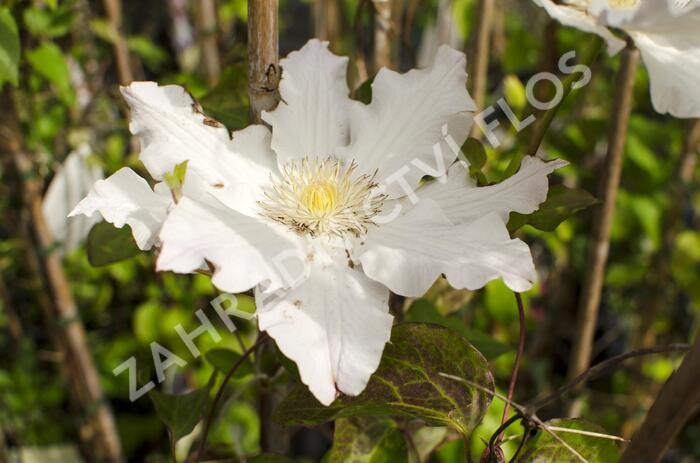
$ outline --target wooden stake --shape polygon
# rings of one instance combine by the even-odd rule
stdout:
[[[313,7],[314,23],[314,29],[316,38],[329,42],[331,50],[336,48],[339,30],[339,3],[335,0],[316,0]]]
[[[120,85],[127,85],[133,81],[133,76],[128,48],[122,30],[121,0],[104,0],[104,7],[110,23],[115,34],[114,49],[117,67],[118,76]]]
[[[279,99],[278,87],[282,71],[279,65],[278,26],[278,0],[248,0],[248,88],[251,122],[258,124],[262,123],[260,116],[261,112],[274,109],[278,103]]]
[[[486,85],[488,74],[491,30],[493,20],[494,0],[480,0],[478,4],[475,27],[475,40],[473,46],[471,73],[471,95],[476,105],[478,111],[484,108],[486,93]],[[471,136],[479,139],[483,133],[475,127]]]
[[[373,66],[373,73],[376,74],[383,66],[392,70],[391,28],[392,26],[392,4],[391,0],[372,0],[374,8],[374,43]]]
[[[41,253],[41,265],[45,274],[53,299],[53,316],[61,327],[61,347],[65,348],[65,357],[71,364],[70,371],[78,377],[73,379],[80,385],[80,393],[85,395],[83,411],[94,426],[95,455],[102,461],[118,463],[123,461],[121,446],[111,408],[105,400],[99,376],[89,346],[83,325],[59,256],[56,252]],[[28,212],[36,246],[41,250],[49,250],[54,243],[43,214],[41,184],[34,174],[33,164],[25,152],[18,123],[14,117],[12,99],[4,95],[2,99],[3,107],[7,109],[2,114],[2,124],[0,124],[0,148],[11,156],[16,170],[22,180],[24,206]]]
[[[671,445],[674,438],[692,416],[697,412],[700,399],[700,337],[698,337],[680,366],[663,387],[648,413],[641,427],[635,435],[621,458],[620,463],[656,463],[660,461]]]
[[[212,86],[216,85],[219,81],[220,75],[220,62],[217,37],[217,17],[216,6],[213,0],[200,0],[197,11],[200,41],[203,61],[208,84]]]
[[[594,224],[593,235],[590,244],[583,289],[579,304],[573,350],[569,362],[568,379],[575,378],[590,367],[592,349],[610,242],[610,234],[615,208],[615,202],[619,186],[627,131],[633,103],[633,92],[636,73],[640,57],[639,50],[630,45],[623,51],[615,88],[616,96],[612,116],[605,170],[601,178],[600,199],[604,202],[599,206]]]

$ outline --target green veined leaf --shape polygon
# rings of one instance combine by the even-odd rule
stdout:
[[[96,266],[102,266],[125,260],[134,256],[141,252],[134,241],[129,227],[115,228],[112,224],[103,221],[95,225],[90,231],[87,238],[87,243],[88,259],[91,265]]]
[[[494,339],[486,334],[466,327],[465,323],[459,318],[452,316],[440,314],[435,307],[432,302],[424,298],[420,298],[413,302],[410,307],[405,316],[405,321],[412,322],[432,323],[446,327],[458,332],[463,336],[478,350],[482,353],[487,360],[491,361],[512,350],[512,348]]]
[[[35,71],[54,84],[59,96],[66,104],[70,106],[74,103],[75,97],[70,80],[69,70],[62,51],[55,43],[47,42],[34,49],[27,52],[27,58]]]
[[[13,85],[17,85],[18,81],[18,65],[20,53],[20,44],[17,25],[9,9],[4,7],[0,9],[0,89],[7,80]]]
[[[585,190],[576,188],[575,189],[569,188],[563,185],[557,185],[549,189],[548,197],[545,202],[541,204],[538,210],[528,215],[516,213],[511,213],[508,225],[508,230],[512,233],[527,224],[544,231],[553,231],[558,225],[578,211],[599,203],[599,200]]]
[[[491,395],[483,390],[493,390],[493,379],[486,360],[470,343],[456,332],[437,325],[417,323],[404,323],[394,327],[391,342],[386,345],[381,363],[364,392],[356,397],[341,396],[327,408],[318,403],[305,386],[298,384],[276,409],[274,420],[289,425],[314,425],[339,418],[363,416],[391,415],[418,418],[431,425],[447,425],[466,435],[479,423],[491,399]],[[463,378],[481,386],[477,388],[445,375]]]
[[[158,415],[170,431],[173,442],[191,433],[194,428],[202,417],[208,401],[209,393],[209,387],[204,387],[182,395],[176,395],[166,394],[155,390],[148,392]]]
[[[405,437],[394,421],[384,418],[368,417],[362,418],[356,417],[347,419],[341,419],[336,422],[335,426],[333,446],[325,460],[329,463],[385,463],[408,462],[408,450]]]
[[[241,357],[241,355],[228,349],[218,348],[207,351],[204,358],[217,370],[225,375]],[[232,378],[241,378],[254,372],[253,366],[249,360],[245,360],[238,368]]]
[[[620,451],[615,441],[605,437],[594,436],[571,432],[553,431],[556,435],[590,463],[614,463],[620,460]],[[529,438],[523,451],[518,458],[517,463],[569,463],[582,461],[549,433],[538,429],[537,436]],[[581,419],[562,419],[547,421],[545,425],[602,434],[607,434],[601,427]]]

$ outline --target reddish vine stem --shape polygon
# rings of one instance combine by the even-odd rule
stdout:
[[[208,434],[214,419],[217,407],[223,395],[227,384],[237,370],[248,358],[248,357],[270,338],[265,332],[261,332],[255,344],[248,348],[233,365],[224,378],[220,387],[212,403],[204,428],[202,435],[194,461],[196,463],[200,461],[205,447],[208,436]]]
[[[519,321],[519,336],[518,347],[512,372],[507,396],[508,400],[504,406],[504,410],[501,422],[502,425],[508,420],[509,404],[512,400],[517,382],[520,368],[521,358],[524,351],[525,343],[525,314],[524,305],[520,293],[514,293],[518,309]],[[502,439],[503,431],[498,436],[496,440],[498,443]]]

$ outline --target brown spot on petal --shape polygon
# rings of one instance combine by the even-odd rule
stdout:
[[[218,121],[214,119],[209,118],[205,118],[203,121],[204,124],[211,127],[218,128],[224,127],[223,124]]]
[[[222,183],[221,182],[211,185],[215,188],[219,189],[224,188],[225,185]]]
[[[301,300],[297,299],[293,301],[293,305],[298,308],[301,308],[302,302]]]

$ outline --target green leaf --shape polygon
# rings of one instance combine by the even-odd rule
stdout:
[[[558,441],[548,432],[539,429],[536,436],[529,438],[523,451],[517,461],[519,463],[568,463],[580,461],[573,453]],[[620,460],[620,451],[616,443],[610,439],[568,432],[554,431],[557,436],[582,456],[590,463],[614,463]],[[545,422],[549,426],[607,434],[601,427],[581,419],[560,419]]]
[[[306,386],[299,385],[284,399],[275,412],[274,420],[284,424],[312,426],[339,418],[363,416],[394,415],[421,419],[430,425],[449,426],[466,435],[478,424],[491,400],[491,395],[483,390],[492,391],[495,385],[486,360],[470,343],[456,332],[437,325],[417,323],[404,323],[394,327],[390,343],[386,345],[381,363],[363,393],[356,397],[341,396],[327,408],[316,401]],[[445,375],[462,378],[479,385],[481,389]]]
[[[96,266],[104,266],[130,258],[138,254],[140,250],[135,243],[130,230],[128,227],[116,228],[111,224],[103,221],[95,225],[90,231],[87,238],[87,243],[88,259],[91,265]]]
[[[373,78],[365,81],[360,86],[356,88],[353,94],[353,99],[361,102],[365,104],[370,104],[372,99],[372,88]]]
[[[17,85],[18,79],[18,65],[20,53],[20,44],[17,25],[9,9],[5,7],[0,8],[0,89],[7,80],[13,85]]]
[[[149,395],[155,407],[157,413],[160,418],[170,430],[172,442],[175,442],[186,435],[190,434],[202,417],[208,401],[209,393],[209,387],[204,387],[185,394],[179,395],[166,394],[155,390],[150,391]]]
[[[479,185],[486,185],[488,182],[482,170],[487,160],[487,155],[484,145],[478,140],[474,138],[468,138],[462,146],[461,148],[461,152],[464,156],[466,161],[469,165],[469,175],[478,182]]]
[[[356,417],[347,419],[341,419],[336,422],[335,427],[333,445],[327,458],[327,463],[385,463],[404,462],[408,461],[408,450],[406,440],[403,434],[392,420],[384,418],[367,417],[363,418]]]
[[[94,19],[89,22],[89,26],[91,30],[96,36],[105,41],[113,45],[116,42],[118,35],[116,31],[112,25],[107,20],[99,19]]]
[[[264,453],[266,454],[261,454],[248,459],[247,458],[247,463],[294,463],[294,460],[281,455],[270,453]]]
[[[24,10],[23,15],[24,24],[29,32],[34,36],[51,38],[63,36],[68,33],[76,17],[73,11],[67,8],[62,8],[57,11],[52,11],[36,7],[30,7]]]
[[[481,170],[487,161],[487,157],[485,149],[482,143],[478,140],[474,138],[468,138],[462,146],[461,149],[471,167]]]
[[[249,108],[247,92],[247,72],[244,64],[237,64],[226,67],[221,75],[220,82],[208,93],[204,97],[199,100],[205,113],[224,124],[229,130],[233,131],[242,129],[249,124]]]
[[[126,39],[126,43],[129,50],[136,54],[144,63],[148,68],[154,71],[158,71],[168,60],[169,56],[167,52],[145,36],[131,36]]]
[[[510,106],[516,113],[522,111],[526,106],[528,102],[526,92],[526,88],[517,76],[511,74],[506,76],[503,81],[503,90],[506,100]]]
[[[527,224],[544,231],[553,231],[558,225],[578,211],[599,203],[600,201],[585,190],[577,188],[572,189],[562,185],[558,185],[550,188],[546,201],[540,205],[538,210],[528,215],[523,215],[515,212],[511,213],[508,225],[508,230],[512,233]]]
[[[63,54],[60,48],[55,43],[47,42],[34,49],[27,52],[27,58],[35,71],[54,84],[58,92],[60,98],[69,106],[74,103],[75,97],[71,84],[69,70]]]
[[[241,355],[228,349],[218,348],[207,351],[204,358],[217,370],[223,374],[227,374],[233,366],[241,357]],[[239,366],[233,376],[235,378],[241,378],[254,372],[253,366],[247,359]]]
[[[410,307],[405,316],[405,321],[412,322],[432,323],[446,327],[458,332],[463,336],[478,350],[482,353],[487,360],[491,361],[512,350],[509,346],[502,343],[494,339],[486,334],[466,327],[464,321],[456,317],[441,315],[430,300],[421,298],[413,302]]]

